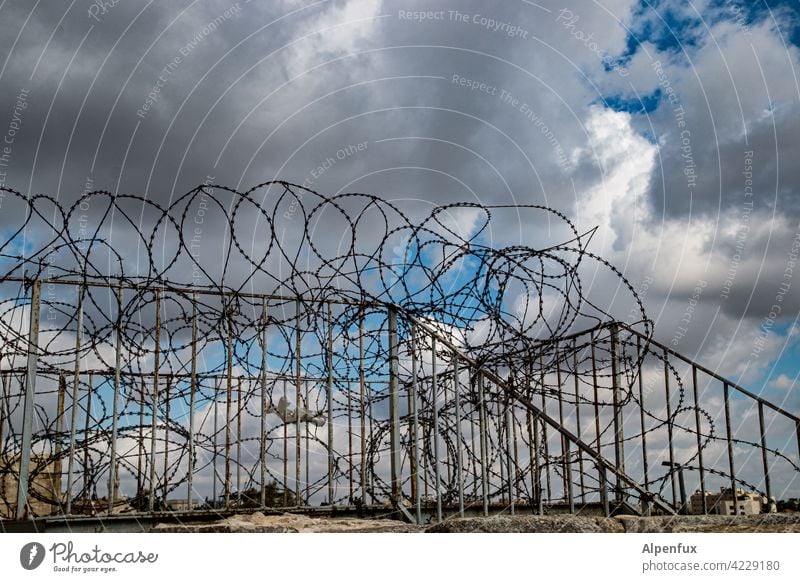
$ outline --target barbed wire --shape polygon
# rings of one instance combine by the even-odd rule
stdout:
[[[684,460],[687,466],[720,437],[715,433],[714,414],[686,401],[680,371],[666,362],[679,397],[669,413],[642,400],[637,390],[653,327],[634,288],[618,269],[586,248],[594,231],[580,233],[564,213],[539,205],[450,204],[411,214],[377,196],[348,193],[329,197],[279,180],[241,192],[222,186],[200,186],[164,205],[146,197],[95,190],[66,207],[50,195],[29,197],[2,187],[4,216],[13,218],[0,239],[0,324],[3,418],[1,472],[11,476],[18,468],[25,370],[31,348],[28,323],[34,281],[43,281],[41,329],[36,350],[38,379],[33,481],[57,466],[73,487],[65,497],[62,485],[32,488],[31,496],[63,512],[66,497],[89,504],[106,490],[113,471],[132,492],[117,504],[142,510],[150,496],[164,503],[195,478],[194,487],[206,497],[217,497],[218,486],[241,501],[242,492],[265,486],[262,469],[288,503],[380,503],[390,494],[389,455],[387,306],[425,322],[479,367],[497,372],[533,402],[557,403],[579,416],[581,407],[595,406],[596,432],[578,435],[606,455],[615,438],[612,408],[640,408],[651,424],[624,433],[629,444],[666,429],[693,434],[683,418],[697,409],[704,420],[699,448]],[[438,373],[433,374],[430,335],[421,334],[409,318],[400,317],[399,382],[409,400],[401,415],[405,474],[415,458],[425,491],[452,501],[465,482],[475,498],[485,480],[492,501],[515,496],[532,502],[545,488],[532,482],[535,474],[558,480],[575,471],[585,497],[599,492],[600,484],[579,453],[553,449],[553,435],[495,385],[480,398],[473,369],[455,376],[453,352],[440,347]],[[616,289],[613,299],[634,314],[642,335],[616,327],[613,341],[607,326],[619,319],[588,298],[583,273],[599,277]],[[541,226],[562,241],[536,249],[506,240],[509,216],[527,227]],[[673,467],[644,485],[661,492],[677,469]],[[418,411],[419,442],[413,438],[411,398]],[[483,456],[478,451],[476,431],[486,434]],[[436,431],[434,399],[445,428]],[[737,440],[757,450],[764,448],[756,440]],[[435,375],[444,393],[430,392]],[[780,449],[767,450],[795,466]],[[561,374],[576,382],[571,394]],[[513,459],[506,443],[512,430]],[[481,406],[488,412],[479,430]],[[325,496],[331,479],[335,497]],[[7,507],[15,501],[0,491]],[[433,466],[443,469],[437,484]],[[329,421],[339,433],[328,436]],[[456,410],[455,389],[463,402]],[[504,409],[513,408],[510,425]]]

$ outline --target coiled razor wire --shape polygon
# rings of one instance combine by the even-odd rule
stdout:
[[[430,338],[412,326],[412,317],[427,323],[480,367],[497,373],[531,401],[595,409],[595,417],[584,416],[583,440],[607,455],[614,436],[610,415],[613,387],[609,324],[616,319],[585,296],[582,272],[610,275],[634,313],[641,335],[617,327],[618,405],[642,411],[649,423],[625,432],[625,444],[666,429],[699,439],[700,447],[680,461],[690,469],[705,448],[725,441],[715,428],[715,414],[686,401],[681,372],[665,361],[677,397],[669,413],[642,400],[637,387],[648,351],[652,327],[634,287],[613,265],[585,248],[593,232],[580,233],[564,214],[540,205],[495,206],[467,203],[444,205],[413,217],[378,196],[348,193],[330,197],[278,180],[241,192],[221,186],[200,186],[164,205],[142,196],[93,191],[66,207],[50,196],[25,197],[9,188],[0,189],[4,225],[0,241],[0,366],[3,382],[1,473],[18,472],[24,381],[30,345],[28,323],[33,281],[43,280],[31,480],[41,479],[57,463],[73,488],[32,486],[31,497],[62,512],[68,496],[75,511],[106,494],[111,473],[112,395],[119,350],[121,383],[117,405],[116,474],[130,494],[117,502],[123,510],[145,509],[151,486],[163,503],[187,486],[190,455],[196,488],[214,504],[225,479],[217,462],[225,442],[229,491],[238,503],[262,483],[261,460],[283,504],[381,503],[390,494],[389,457],[387,305],[401,311],[399,380],[404,394],[416,394],[420,488],[453,503],[462,487],[469,502],[478,498],[485,479],[491,501],[542,495],[559,496],[550,483],[572,472],[586,496],[599,491],[598,477],[578,451],[557,450],[545,427],[519,406],[506,423],[507,395],[497,387],[487,387],[481,402],[473,367],[454,377],[452,353],[440,346],[439,360],[440,476],[436,484]],[[509,213],[563,235],[563,241],[543,248],[492,245],[494,215]],[[409,488],[414,441],[409,403],[401,411],[404,487]],[[305,475],[295,480],[294,431],[304,425]],[[661,494],[676,470],[672,467],[643,484]],[[477,427],[480,406],[486,411],[484,460],[479,453]],[[327,435],[328,408],[339,435],[332,443]],[[763,445],[755,439],[734,441],[759,452]],[[333,402],[328,407],[325,385],[330,367]],[[159,377],[156,411],[151,411],[156,371]],[[460,390],[460,418],[456,418],[454,381]],[[691,422],[697,409],[703,420],[700,434]],[[329,477],[335,484],[335,498],[325,497]],[[798,467],[777,447],[768,452]],[[533,484],[534,459],[538,459],[540,484]],[[14,501],[5,489],[0,496],[8,508]],[[418,364],[416,383],[412,377],[412,353]],[[332,452],[333,473],[324,465]],[[513,459],[506,443],[512,431]],[[267,412],[262,435],[256,427]],[[574,391],[561,378],[574,378]],[[717,466],[710,473],[729,476]]]

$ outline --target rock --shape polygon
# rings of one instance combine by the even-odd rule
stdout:
[[[159,533],[298,533],[297,529],[273,526],[256,526],[251,524],[235,523],[228,523],[226,519],[221,521],[203,524],[160,524],[152,528],[150,532]]]
[[[449,519],[440,524],[429,527],[424,531],[431,533],[577,533],[583,532],[594,533],[624,533],[624,528],[620,522],[612,518],[588,516],[554,515],[546,516],[504,516]]]
[[[405,533],[421,531],[420,527],[398,521],[374,519],[341,519],[313,518],[298,514],[265,515],[259,512],[235,516],[209,523],[159,524],[150,531],[165,533],[191,532],[198,533],[307,533],[317,532],[322,533],[379,533],[384,532]]]
[[[425,527],[392,520],[343,518],[317,518],[299,514],[283,514],[267,515],[257,512],[247,515],[239,515],[212,522],[177,524],[160,524],[152,528],[152,532],[173,533],[185,532],[208,533],[380,533],[384,532],[399,533],[425,532],[430,533],[632,533],[769,532],[773,533],[800,532],[800,514],[770,514],[747,516],[704,516],[640,517],[632,515],[622,515],[611,518],[575,515],[528,515],[456,518],[448,519],[442,523]]]
[[[705,532],[728,533],[781,533],[800,532],[800,514],[762,514],[758,515],[736,516],[702,515],[645,517],[629,516],[620,516],[616,517],[622,524],[627,533],[695,533]]]

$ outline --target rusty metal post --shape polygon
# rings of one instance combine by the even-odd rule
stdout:
[[[76,324],[75,358],[71,404],[70,439],[68,463],[67,475],[66,498],[66,515],[71,514],[74,461],[79,389],[81,368],[80,354],[83,330],[84,302],[84,290],[82,286],[79,290],[78,309]]]
[[[155,291],[156,307],[154,358],[153,390],[152,407],[150,456],[149,486],[148,507],[149,511],[154,511],[155,501],[155,472],[156,458],[155,454],[156,444],[156,435],[158,415],[159,383],[160,362],[161,348],[160,344],[161,322],[161,292],[159,288]]]
[[[464,518],[464,487],[463,478],[462,455],[461,421],[460,390],[460,375],[458,354],[452,353],[454,365],[454,397],[456,437],[456,469],[458,493],[459,516]]]
[[[288,425],[288,421],[284,418],[283,427],[283,505],[288,507]],[[283,389],[283,400],[288,406],[287,389],[287,378],[284,377],[282,381]]]
[[[729,386],[726,381],[723,385],[724,399],[724,410],[726,430],[726,436],[728,456],[729,462],[730,490],[733,502],[734,513],[738,514],[736,502],[736,476],[733,447],[733,437],[731,427],[731,423],[729,390]]]
[[[353,474],[354,470],[353,441],[353,434],[352,403],[353,397],[352,382],[347,381],[347,395],[348,437],[348,473],[349,491],[348,504],[353,502],[354,496],[354,487]]]
[[[415,382],[413,371],[416,365],[414,361],[413,346],[413,338],[414,328],[412,323],[411,328],[409,342],[406,346],[407,353],[410,357],[412,361],[412,373],[410,383],[406,390],[406,398],[408,442],[408,447],[410,478],[410,500],[416,500],[416,466],[415,433],[414,420],[416,404],[415,399],[415,395],[413,390]]]
[[[512,402],[512,407],[511,411],[512,417],[512,429],[513,451],[514,484],[514,490],[515,500],[519,500],[521,497],[521,485],[522,477],[520,469],[519,456],[519,447],[518,445],[519,439],[517,431],[517,417],[514,403]]]
[[[236,479],[237,501],[237,508],[241,507],[242,492],[241,489],[241,454],[242,432],[242,379],[241,376],[237,379],[237,425],[236,448]]]
[[[568,502],[570,506],[570,513],[573,513],[572,501],[571,472],[569,465],[569,455],[570,453],[569,444],[562,433],[560,438],[562,477],[562,484],[564,496],[564,500]],[[561,356],[556,351],[555,362],[556,362],[558,402],[559,423],[563,428],[565,425],[564,416],[562,388]]]
[[[2,394],[0,394],[0,450],[5,450],[5,427],[7,415],[9,392],[10,374],[0,372],[0,376],[2,389]],[[60,402],[60,407],[63,416],[63,402]]]
[[[218,434],[219,430],[218,425],[218,400],[221,382],[219,378],[215,377],[214,380],[214,407],[213,428],[214,432],[213,443],[213,468],[212,491],[212,496],[214,507],[215,509],[217,506],[217,483],[219,476],[217,469],[218,445]]]
[[[31,298],[30,318],[27,357],[27,368],[23,414],[23,430],[20,454],[20,464],[17,497],[16,517],[19,521],[24,518],[27,511],[29,478],[33,424],[34,404],[39,353],[39,337],[41,306],[41,293],[42,283],[39,279],[33,283]]]
[[[438,397],[437,347],[435,336],[431,336],[432,364],[431,380],[432,384],[431,390],[432,396],[434,431],[433,437],[434,461],[434,469],[437,523],[442,523],[442,504],[439,455],[439,420]]]
[[[442,395],[442,403],[440,410],[448,410],[448,383],[446,380],[441,383]],[[451,465],[446,455],[445,459],[446,481],[448,487],[452,480],[451,469]],[[445,414],[443,421],[443,434],[448,434],[449,428],[449,415]]]
[[[578,368],[577,339],[573,340],[573,366],[574,384],[576,403],[576,430],[578,438],[582,438],[582,429],[580,411],[580,402],[581,404]],[[581,449],[577,447],[579,474],[579,480],[581,495],[581,502],[585,505],[585,492],[584,469],[583,453]]]
[[[528,438],[529,462],[529,468],[531,483],[531,487],[529,499],[529,504],[532,511],[534,506],[534,501],[537,495],[538,469],[536,465],[538,462],[538,449],[534,450],[533,421],[533,416],[530,409],[526,409],[526,423]],[[533,363],[531,358],[527,362],[526,390],[528,398],[532,398],[533,392]]]
[[[695,410],[696,440],[698,452],[699,474],[701,497],[702,511],[704,515],[708,513],[705,483],[705,471],[703,459],[703,448],[701,434],[700,407],[698,393],[697,368],[692,365],[693,398],[694,396]]]
[[[619,376],[618,329],[616,325],[610,326],[611,356],[611,365],[613,404],[613,420],[615,445],[615,466],[617,470],[624,473],[625,469],[624,456],[624,436],[622,406],[620,399],[621,388],[619,382]],[[616,482],[616,499],[617,503],[622,503],[625,499],[624,491],[621,479],[617,475]]]
[[[327,432],[328,460],[328,502],[332,507],[334,503],[334,457],[333,444],[334,440],[333,417],[333,340],[331,302],[327,303],[327,350],[328,354],[327,363],[327,418],[328,428]]]
[[[668,352],[664,351],[663,355],[664,361],[664,372],[665,394],[667,421],[668,445],[669,465],[672,500],[673,505],[677,505],[678,495],[676,486],[675,471],[673,435],[674,430],[671,407],[671,398],[669,376],[669,371]]]
[[[600,421],[599,398],[599,391],[597,371],[596,346],[594,332],[590,334],[591,350],[592,373],[593,385],[593,399],[595,423],[595,439],[597,453],[601,455],[601,436]]]
[[[643,381],[642,364],[644,360],[644,355],[642,352],[641,339],[637,334],[637,353],[639,360],[637,375],[638,377],[638,390],[640,407],[640,424],[642,439],[642,456],[644,483],[645,488],[649,488],[649,471],[647,451],[647,436],[645,416]],[[643,501],[643,514],[649,516],[651,509],[649,500]],[[704,497],[703,503],[704,509],[706,502]]]
[[[500,495],[500,505],[506,504],[505,489],[506,478],[505,473],[507,465],[503,451],[504,447],[503,442],[502,431],[505,424],[505,412],[500,401],[500,388],[497,389],[498,400],[496,404],[497,408],[497,415],[498,419],[497,428],[499,472],[499,486],[498,490]]]
[[[141,388],[139,406],[139,421],[137,447],[137,479],[136,496],[141,495],[143,486],[143,458],[144,436],[143,428],[144,426],[144,402],[146,387],[144,376],[141,380]]]
[[[476,370],[478,386],[479,412],[479,437],[480,451],[481,473],[481,479],[483,510],[484,516],[489,516],[488,490],[487,451],[488,446],[486,430],[486,413],[484,393],[484,378],[480,370]]]
[[[537,512],[540,516],[544,514],[543,494],[541,480],[541,468],[539,459],[540,443],[540,431],[538,426],[534,426],[535,470],[535,481],[534,490],[537,502]],[[540,420],[537,415],[534,419],[534,424],[539,424]]]
[[[233,330],[231,306],[226,304],[226,310],[225,314],[227,335],[226,340],[226,354],[227,358],[226,373],[226,406],[225,429],[225,465],[224,488],[224,506],[227,510],[230,506],[231,478],[231,446],[232,436],[231,419],[233,384]]]
[[[59,376],[58,398],[57,403],[56,434],[54,449],[54,458],[57,459],[59,470],[58,476],[51,478],[51,484],[55,491],[57,491],[59,512],[63,512],[63,501],[61,489],[62,471],[61,459],[62,449],[62,445],[61,441],[64,429],[65,402],[66,398],[67,384],[65,375],[62,372]],[[4,448],[3,428],[4,422],[4,400],[7,396],[5,375],[0,374],[3,379],[3,393],[0,394],[0,451]]]
[[[800,457],[800,421],[796,421],[796,435],[798,450],[798,454]]]
[[[302,370],[301,349],[301,303],[299,299],[295,303],[296,312],[295,316],[296,326],[296,358],[296,379],[295,402],[296,406],[295,413],[295,427],[296,431],[295,440],[295,451],[296,455],[295,464],[295,505],[300,505],[301,501],[301,444],[300,421]]]
[[[88,498],[89,480],[89,474],[88,470],[89,464],[89,447],[88,443],[89,439],[89,432],[91,424],[91,415],[93,391],[93,374],[91,371],[88,376],[88,385],[87,398],[86,413],[84,425],[83,468],[83,488],[85,499]]]
[[[165,411],[164,436],[164,442],[163,465],[164,469],[163,478],[163,499],[164,507],[166,507],[168,493],[169,465],[169,429],[170,407],[171,403],[170,400],[171,384],[173,380],[172,375],[167,375],[164,397]]]
[[[64,429],[64,419],[65,405],[67,385],[64,373],[59,373],[59,383],[57,404],[56,433],[57,437],[55,441],[54,449],[56,458],[60,458],[62,450],[61,436]],[[6,375],[0,374],[2,378],[3,392],[0,396],[0,448],[3,448],[3,425],[5,421],[4,416],[4,410],[5,406],[4,401],[7,392]]]
[[[304,467],[305,478],[304,483],[304,501],[305,505],[310,505],[310,486],[311,488],[310,473],[311,458],[310,449],[310,432],[309,423],[305,422],[302,426],[304,426],[304,448],[306,461]],[[311,385],[307,382],[305,386],[304,403],[304,407],[308,412],[310,404],[310,397]]]
[[[511,516],[515,515],[515,504],[512,471],[512,439],[511,435],[512,429],[512,421],[510,397],[507,395],[505,399],[506,451],[506,476],[508,491],[510,510]]]
[[[571,452],[570,443],[566,436],[562,435],[562,452],[564,456],[564,468],[566,477],[565,481],[566,485],[566,495],[570,514],[574,514],[575,510],[574,502],[573,483],[571,464],[570,460]]]
[[[767,451],[764,416],[764,411],[763,402],[759,401],[758,406],[759,423],[760,441],[762,457],[762,462],[764,474],[764,478],[767,501],[769,504],[772,496],[771,482],[769,472],[769,468],[767,455]]]
[[[685,483],[683,471],[684,467],[679,463],[671,463],[667,461],[660,463],[664,466],[669,467],[677,472],[678,478],[680,498],[680,503],[678,513],[682,515],[688,514],[688,507]]]
[[[472,407],[469,412],[470,434],[471,439],[469,444],[471,445],[468,449],[468,457],[470,461],[472,476],[472,482],[471,489],[473,497],[477,497],[478,487],[478,475],[477,460],[478,458],[476,442],[475,421],[474,417],[477,410],[477,401],[476,406]],[[471,396],[475,391],[474,382],[468,363],[467,368],[468,379]]]
[[[198,338],[196,294],[192,293],[192,323],[190,389],[189,432],[189,453],[187,475],[187,506],[191,511],[193,508],[193,482],[195,447],[195,414],[197,383],[197,342]]]
[[[121,381],[122,335],[123,287],[118,287],[118,314],[116,325],[115,368],[112,413],[112,428],[108,494],[108,513],[112,515],[115,502],[115,497],[117,473],[116,446],[118,427],[118,404]]]
[[[540,383],[542,390],[541,398],[542,406],[541,410],[543,414],[547,415],[547,404],[545,378],[545,371],[543,353],[540,357]],[[549,460],[549,440],[547,426],[546,422],[542,422],[542,433],[544,458]],[[545,478],[548,503],[553,498],[552,489],[551,476],[549,467],[549,463],[545,463]]]
[[[391,494],[393,502],[398,504],[402,503],[401,476],[400,439],[399,398],[399,341],[397,327],[397,310],[393,307],[388,307],[388,314],[389,376],[390,435]]]
[[[267,343],[268,321],[268,307],[266,298],[262,298],[262,348],[261,371],[261,388],[260,393],[261,399],[260,432],[261,481],[260,504],[262,508],[266,506],[267,468],[267,464],[266,460],[267,454],[266,433],[267,429],[266,418],[268,413],[267,384]]]
[[[366,489],[367,482],[366,471],[366,408],[365,395],[366,389],[364,363],[364,315],[361,311],[359,321],[359,393],[360,415],[360,459],[361,485],[362,497],[361,502],[364,506],[367,500]]]
[[[373,399],[374,395],[373,382],[366,382],[368,391],[367,394],[367,414],[369,419],[368,434],[371,436],[375,434],[374,428]],[[369,490],[374,502],[375,498],[374,492],[375,490],[374,483],[376,475],[373,467],[369,467],[368,476],[369,474]]]
[[[604,464],[598,464],[599,488],[600,497],[604,515],[608,518],[611,514],[608,496],[608,491],[607,470]]]
[[[419,430],[418,407],[417,399],[418,397],[418,363],[416,349],[416,328],[412,326],[411,335],[412,367],[411,400],[411,405],[413,424],[411,435],[413,440],[412,451],[412,469],[413,473],[412,480],[412,497],[414,498],[416,514],[415,515],[417,524],[422,525],[421,506],[421,495],[419,479]]]

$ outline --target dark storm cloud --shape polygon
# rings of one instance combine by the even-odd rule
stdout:
[[[440,192],[443,198],[481,197],[510,194],[543,197],[563,179],[570,150],[584,141],[580,126],[586,94],[579,66],[599,68],[600,62],[582,63],[584,49],[573,61],[557,52],[570,49],[569,37],[552,30],[556,9],[508,7],[488,9],[480,3],[444,3],[435,10],[443,20],[420,21],[411,16],[431,6],[422,2],[360,3],[326,2],[306,8],[289,2],[266,14],[263,5],[188,2],[177,5],[118,3],[94,18],[86,14],[92,3],[63,14],[39,8],[32,13],[20,5],[10,6],[9,22],[26,24],[4,77],[4,101],[12,99],[15,87],[33,87],[23,139],[19,140],[13,183],[24,190],[32,172],[32,190],[74,195],[91,175],[95,187],[143,192],[160,200],[212,176],[225,182],[246,185],[276,176],[297,181],[308,179],[327,192],[377,170],[377,178],[351,185],[396,196],[391,167],[402,166],[428,167],[460,177],[464,185],[450,179],[443,191],[439,176],[420,170],[415,181],[421,193]],[[321,184],[311,173],[343,146],[364,141],[374,144],[367,159],[350,159],[327,172]],[[552,75],[554,59],[567,68],[568,75]],[[438,141],[397,141],[402,137],[435,137]]]

